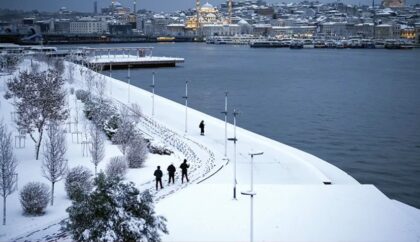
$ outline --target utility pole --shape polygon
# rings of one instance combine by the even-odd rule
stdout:
[[[154,102],[155,86],[155,72],[153,72],[152,75],[152,86],[151,84],[152,90],[152,117],[153,117],[155,112],[154,109]]]
[[[242,192],[240,193],[243,195],[245,195],[250,196],[251,200],[250,217],[250,241],[252,242],[254,241],[253,228],[253,198],[256,194],[253,189],[253,157],[256,156],[264,154],[262,153],[264,152],[259,152],[257,153],[252,153],[248,154],[251,156],[251,176],[250,191]]]
[[[188,132],[188,81],[186,81],[185,84],[185,96],[182,97],[185,99],[185,134],[189,133]]]
[[[233,113],[234,117],[234,137],[227,140],[232,141],[234,142],[233,167],[233,199],[237,200],[236,199],[236,187],[237,183],[236,174],[236,144],[238,140],[236,136],[236,118],[239,114],[235,108]]]

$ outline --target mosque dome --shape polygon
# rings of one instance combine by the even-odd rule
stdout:
[[[203,4],[202,8],[214,9],[212,8],[214,8],[210,3],[206,2],[207,3]]]

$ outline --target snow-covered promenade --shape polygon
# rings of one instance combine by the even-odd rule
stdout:
[[[106,84],[105,95],[117,104],[127,105],[138,104],[142,109],[143,117],[140,121],[137,128],[156,142],[161,143],[176,153],[168,157],[150,155],[143,169],[130,169],[126,179],[135,182],[140,189],[154,189],[153,171],[158,164],[166,170],[166,166],[173,162],[177,168],[185,157],[191,164],[190,184],[181,184],[178,171],[174,185],[166,186],[168,176],[164,176],[164,189],[155,193],[157,213],[167,217],[169,234],[163,236],[163,241],[249,241],[249,196],[241,196],[240,192],[249,190],[250,176],[250,153],[262,151],[264,155],[254,157],[254,189],[257,194],[254,199],[254,239],[258,241],[420,241],[420,210],[388,198],[374,186],[359,184],[355,179],[336,167],[312,155],[241,128],[237,128],[237,181],[238,191],[237,200],[232,199],[233,187],[233,142],[228,143],[227,160],[224,156],[224,122],[196,110],[188,108],[188,131],[185,135],[185,106],[159,96],[154,95],[155,113],[152,117],[152,93],[99,74],[94,74]],[[49,235],[59,234],[59,227],[57,223],[66,217],[65,209],[70,203],[65,194],[62,183],[57,183],[57,201],[54,207],[48,207],[45,215],[41,217],[26,217],[22,215],[17,192],[8,198],[8,225],[0,227],[0,241],[19,240],[47,240]],[[33,144],[27,138],[26,149],[15,149],[19,162],[19,187],[33,180],[46,182],[41,173],[39,162],[33,159]],[[69,167],[81,164],[94,169],[88,158],[82,155],[80,144],[74,144],[70,133],[68,137],[69,149]],[[17,133],[11,118],[12,106],[1,97],[1,115],[12,131]],[[80,70],[91,71],[76,65],[73,88],[77,89],[86,88]],[[107,158],[120,154],[120,150],[108,142],[106,152]],[[206,124],[206,135],[201,137],[198,126],[202,119]],[[72,115],[76,115],[74,95],[68,97]],[[10,77],[1,77],[0,94],[4,95],[4,82]],[[233,137],[233,126],[228,124],[228,137]],[[100,164],[99,169],[104,169],[108,160]]]

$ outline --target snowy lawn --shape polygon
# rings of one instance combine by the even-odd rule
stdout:
[[[171,241],[244,241],[249,239],[249,197],[243,197],[239,192],[249,189],[250,165],[249,152],[263,151],[265,155],[254,158],[255,205],[255,239],[273,241],[413,241],[420,239],[420,210],[390,200],[372,185],[362,185],[349,175],[325,161],[304,152],[238,127],[237,166],[238,200],[232,200],[233,176],[233,144],[229,141],[228,150],[228,160],[224,159],[224,122],[196,110],[188,109],[188,132],[184,134],[184,122],[185,108],[181,105],[160,96],[155,96],[155,116],[151,116],[151,93],[111,78],[96,74],[94,75],[106,84],[105,95],[116,103],[128,106],[133,103],[140,105],[144,115],[138,125],[138,129],[153,138],[153,142],[163,144],[175,152],[172,156],[150,155],[143,167],[139,169],[129,169],[127,180],[135,182],[140,189],[154,189],[153,172],[158,164],[164,171],[164,190],[154,193],[157,202],[157,213],[167,217],[170,234],[162,238]],[[57,184],[55,206],[47,208],[47,213],[41,217],[26,217],[22,215],[17,191],[8,198],[8,226],[0,226],[0,241],[6,241],[53,224],[66,217],[65,209],[71,203],[66,197],[62,181]],[[33,144],[27,137],[25,149],[16,149],[16,154],[19,161],[19,188],[30,181],[42,181],[48,184],[47,180],[41,176],[40,161],[35,161]],[[69,133],[67,137],[69,147],[68,152],[69,166],[84,165],[94,171],[94,166],[83,153],[81,144],[76,144]],[[10,116],[13,107],[7,101],[1,98],[1,115],[12,131],[17,134]],[[179,165],[185,157],[191,165],[189,185],[180,183]],[[122,155],[120,150],[108,142],[106,146],[106,158],[99,165],[99,170],[104,169],[110,157]],[[58,230],[60,226],[56,226],[27,236],[21,240],[45,240],[45,236]],[[173,162],[177,168],[176,184],[167,186],[166,167]],[[76,65],[74,89],[87,87],[81,72],[90,71]],[[76,106],[82,111],[82,104],[75,100],[73,94],[68,101],[74,118]],[[198,126],[202,119],[206,124],[206,136],[200,136]],[[85,132],[86,122],[80,110],[80,131]],[[233,126],[228,124],[228,137],[233,137]],[[2,86],[7,77],[0,78]],[[333,185],[323,185],[327,181]]]

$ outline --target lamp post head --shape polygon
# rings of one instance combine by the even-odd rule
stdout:
[[[249,153],[249,154],[251,157],[261,155],[263,155],[264,152],[255,152],[253,153]]]

